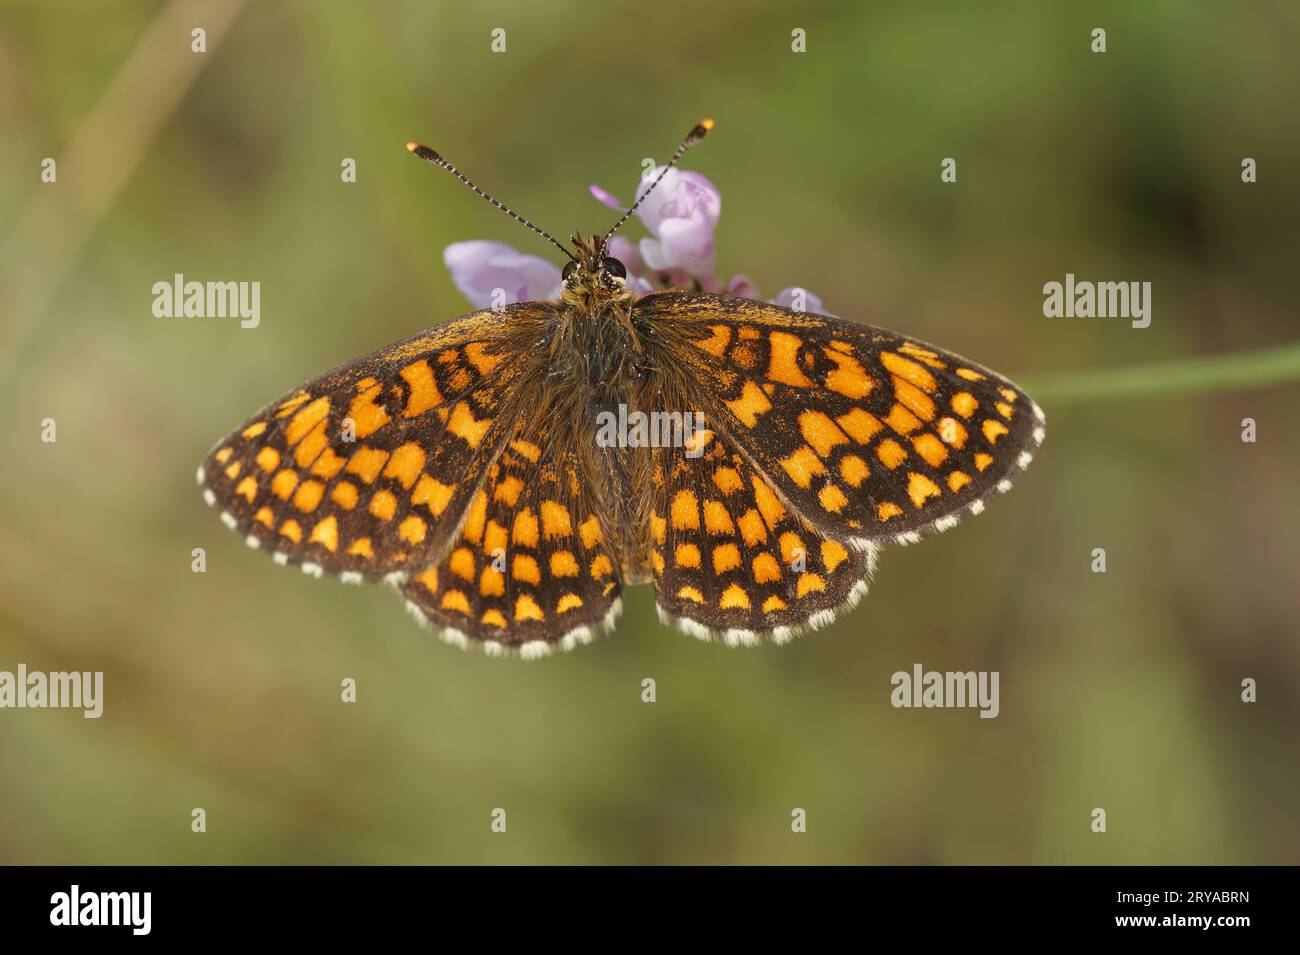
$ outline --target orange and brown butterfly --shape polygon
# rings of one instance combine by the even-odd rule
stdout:
[[[632,209],[605,235],[573,240],[573,251],[486,195],[432,149],[411,143],[412,153],[445,169],[567,254],[560,297],[474,312],[346,364],[272,402],[217,444],[197,472],[205,497],[228,525],[280,563],[351,582],[384,581],[400,590],[413,614],[458,646],[533,657],[585,643],[615,622],[624,585],[653,583],[661,617],[698,636],[738,645],[786,641],[806,628],[822,626],[864,596],[881,546],[948,529],[1007,489],[1043,439],[1044,415],[1023,391],[990,369],[894,332],[726,295],[671,289],[637,295],[605,245]],[[703,420],[703,429],[681,429],[678,443],[599,441],[597,421],[620,407],[665,421]],[[713,124],[706,120],[692,130],[638,204]]]

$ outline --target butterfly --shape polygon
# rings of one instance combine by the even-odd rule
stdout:
[[[614,625],[624,586],[652,583],[661,618],[694,635],[734,645],[780,642],[829,622],[865,595],[882,545],[912,543],[982,511],[1028,464],[1044,436],[1044,413],[1019,387],[984,366],[895,332],[745,299],[679,288],[639,294],[629,285],[625,265],[607,253],[608,239],[713,123],[697,124],[637,203],[605,234],[572,238],[571,250],[485,193],[427,145],[407,144],[415,156],[438,165],[567,255],[559,297],[473,312],[343,365],[267,405],[216,445],[197,472],[205,499],[248,544],[312,575],[334,574],[346,582],[384,581],[400,591],[410,612],[455,645],[532,658],[581,645]],[[626,420],[658,420],[670,440],[647,440],[644,426],[616,440],[599,439],[615,411]]]

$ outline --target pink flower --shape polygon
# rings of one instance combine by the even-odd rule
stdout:
[[[759,290],[747,276],[738,273],[725,283],[715,275],[714,235],[721,212],[721,193],[701,174],[672,168],[634,213],[651,235],[636,242],[620,235],[611,239],[608,252],[626,265],[628,285],[639,294],[667,288],[684,288],[718,292],[759,300]],[[504,243],[478,241],[454,243],[443,254],[456,285],[476,307],[492,307],[494,289],[503,289],[506,302],[557,297],[561,283],[559,270],[544,260],[518,252]],[[821,298],[799,287],[784,288],[770,303],[813,313],[824,313]],[[601,203],[620,212],[625,210],[617,197],[595,184],[588,191]],[[663,168],[658,167],[639,181],[636,196],[643,197]]]
[[[504,243],[476,240],[453,243],[444,250],[444,262],[450,271],[454,284],[476,308],[486,308],[519,302],[557,297],[562,285],[560,270],[553,264],[539,257],[523,254]]]

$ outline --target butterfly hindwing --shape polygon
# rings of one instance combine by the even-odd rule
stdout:
[[[402,589],[415,613],[439,629],[445,639],[463,646],[474,645],[493,653],[516,652],[528,657],[587,643],[600,629],[610,627],[620,608],[621,572],[608,544],[606,528],[586,494],[573,441],[537,425],[510,439],[472,500],[460,536],[444,559],[412,575]]]
[[[1025,393],[998,374],[947,352],[888,331],[748,300],[705,294],[668,292],[648,295],[637,301],[637,316],[657,331],[656,340],[665,342],[660,361],[680,379],[711,427],[730,436],[744,456],[771,481],[778,494],[820,532],[862,548],[869,542],[911,543],[923,534],[952,527],[964,513],[980,513],[989,497],[1009,489],[1013,476],[1027,466],[1043,436],[1043,413]]]
[[[278,563],[300,564],[307,572],[339,574],[350,580],[375,579],[421,567],[444,550],[499,449],[512,413],[519,342],[533,339],[552,312],[545,303],[530,303],[500,310],[473,313],[338,368],[269,405],[216,445],[198,472],[208,502],[221,509],[223,521],[254,546],[270,551]]]

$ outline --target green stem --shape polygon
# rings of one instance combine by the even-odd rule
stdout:
[[[1174,360],[1125,368],[1027,378],[1020,384],[1042,405],[1122,399],[1139,396],[1184,396],[1238,390],[1252,390],[1300,381],[1300,341],[1247,352]]]

